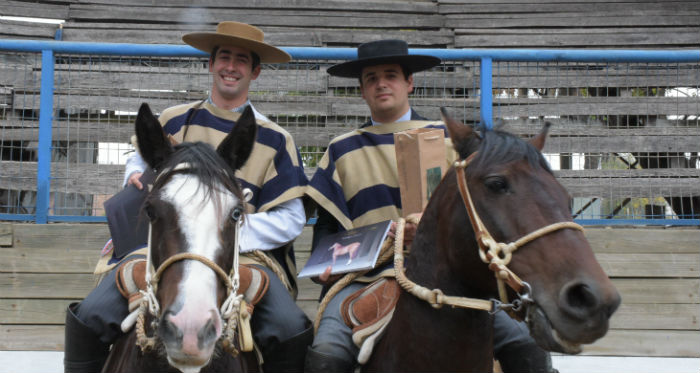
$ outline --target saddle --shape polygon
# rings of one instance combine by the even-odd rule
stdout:
[[[345,322],[353,330],[352,337],[353,341],[360,349],[357,360],[361,364],[366,363],[371,355],[374,345],[382,335],[393,314],[401,290],[400,286],[394,278],[383,277],[365,287],[360,289],[345,299],[341,305],[341,314]]]
[[[241,303],[246,307],[247,315],[239,318],[239,337],[246,341],[240,341],[243,351],[251,351],[253,346],[250,322],[254,307],[262,298],[268,290],[269,278],[266,273],[252,266],[246,265],[239,265],[240,285],[237,294],[242,294],[245,301]],[[143,294],[140,290],[146,290],[147,285],[145,280],[146,266],[146,260],[142,258],[136,258],[123,263],[117,270],[115,282],[119,291],[127,300],[130,314],[122,323],[122,331],[127,332],[134,325],[139,308],[143,300]]]

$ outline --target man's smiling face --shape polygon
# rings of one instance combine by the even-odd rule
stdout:
[[[250,82],[258,77],[261,69],[259,65],[254,68],[252,67],[253,59],[249,50],[242,48],[231,46],[221,46],[216,52],[216,54],[210,64],[209,70],[213,76],[213,84],[212,99],[217,106],[228,109],[242,105],[247,99]]]

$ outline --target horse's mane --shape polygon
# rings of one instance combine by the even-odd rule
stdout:
[[[200,187],[206,187],[205,194],[206,198],[211,198],[213,194],[217,194],[225,191],[215,189],[215,186],[220,185],[233,194],[241,201],[243,200],[242,192],[235,175],[235,171],[219,156],[211,145],[203,142],[197,142],[193,143],[182,143],[175,146],[175,151],[164,164],[159,167],[161,172],[154,184],[154,189],[160,189],[174,174],[186,174],[191,175],[200,180]],[[176,169],[176,165],[187,164],[190,166],[185,169]]]
[[[552,172],[547,161],[542,155],[533,145],[519,137],[510,133],[499,130],[490,130],[481,132],[481,144],[479,148],[479,152],[472,162],[473,168],[479,168],[491,164],[499,164],[522,160],[527,160],[533,169],[543,169],[550,173]],[[461,157],[465,158],[464,149],[457,149]]]

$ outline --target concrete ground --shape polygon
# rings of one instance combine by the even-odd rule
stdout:
[[[700,358],[664,358],[630,357],[568,356],[553,356],[553,365],[562,373],[700,373]],[[7,351],[0,351],[0,373],[63,373],[63,352]]]

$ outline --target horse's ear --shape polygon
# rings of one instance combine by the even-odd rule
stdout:
[[[543,150],[548,131],[551,125],[551,123],[549,122],[545,122],[544,126],[538,135],[537,135],[529,140],[530,144],[534,146],[536,148],[541,152]]]
[[[444,107],[440,107],[443,121],[447,125],[448,132],[454,147],[460,157],[465,158],[474,151],[479,144],[474,140],[478,140],[478,135],[471,126],[465,125],[454,119],[449,115]]]
[[[254,112],[249,104],[243,112],[231,131],[227,136],[220,144],[217,149],[217,153],[235,170],[241,168],[248,159],[252,151],[256,138],[257,126]]]
[[[162,164],[174,151],[173,145],[171,144],[158,120],[153,114],[148,104],[143,103],[138,112],[135,124],[135,130],[139,151],[142,157],[151,168],[158,169]]]

